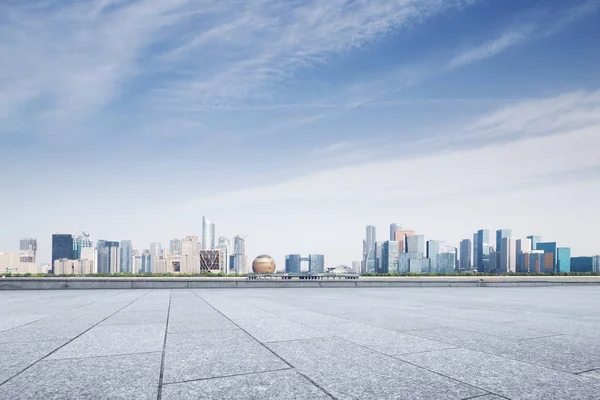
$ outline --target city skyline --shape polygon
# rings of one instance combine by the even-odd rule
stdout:
[[[194,1],[46,1],[44,7],[32,7],[29,1],[1,2],[0,19],[7,40],[0,40],[0,115],[0,179],[2,183],[0,249],[14,248],[15,238],[37,237],[41,263],[48,260],[51,232],[78,232],[85,228],[96,238],[132,239],[133,244],[161,242],[165,248],[171,238],[191,234],[202,236],[201,217],[205,214],[218,224],[214,237],[242,232],[248,236],[248,255],[268,250],[279,261],[292,252],[326,254],[330,263],[348,265],[359,258],[364,225],[388,226],[393,221],[456,245],[478,227],[511,228],[519,238],[533,231],[570,246],[574,255],[598,253],[593,227],[599,226],[600,164],[596,153],[600,145],[600,53],[598,49],[600,3],[596,0],[527,0],[508,2],[489,0],[372,0],[325,2],[314,0],[226,3],[208,0],[200,5]],[[379,240],[389,237],[382,229]]]

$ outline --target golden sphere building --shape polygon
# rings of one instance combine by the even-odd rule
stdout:
[[[267,255],[260,255],[254,259],[252,265],[252,269],[254,273],[259,274],[269,274],[274,273],[276,265],[274,260],[271,256]]]

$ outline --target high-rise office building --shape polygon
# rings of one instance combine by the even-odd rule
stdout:
[[[215,248],[221,251],[221,262],[224,262],[224,270],[225,274],[236,273],[231,271],[230,260],[230,244],[229,240],[225,237],[221,235],[218,240],[217,244]]]
[[[200,273],[200,243],[197,235],[188,235],[183,238],[181,242],[180,268],[180,272],[187,273]]]
[[[413,252],[420,253],[422,257],[425,255],[425,240],[423,235],[414,235],[412,236],[406,236],[406,252]]]
[[[477,232],[477,253],[476,260],[478,272],[488,272],[489,270],[490,251],[489,234],[489,229],[482,229]]]
[[[426,244],[426,257],[430,260],[431,272],[437,272],[437,257],[440,253],[440,248],[443,242],[436,240],[429,240]]]
[[[402,227],[400,224],[396,223],[392,223],[390,226],[390,241],[396,241],[396,231],[398,231],[402,229]]]
[[[526,239],[530,239],[531,243],[531,248],[532,250],[536,250],[537,248],[537,243],[543,242],[541,236],[537,235],[531,235],[526,237],[528,238]]]
[[[477,232],[473,234],[473,249],[472,264],[473,268],[479,271],[478,263],[479,245],[478,238],[478,234]]]
[[[176,238],[175,239],[171,239],[169,243],[169,249],[168,253],[172,255],[179,254],[181,254],[181,240]]]
[[[353,260],[352,265],[353,272],[360,274],[361,270],[361,262],[359,261],[354,261]]]
[[[112,274],[120,272],[120,261],[119,242],[114,241],[98,240],[97,245],[97,272],[100,274]]]
[[[20,257],[20,262],[25,263],[36,263],[37,245],[37,239],[33,238],[21,238],[19,243]]]
[[[61,259],[72,259],[73,255],[73,238],[71,234],[52,234],[52,254],[51,267],[53,268],[55,261]]]
[[[141,258],[141,272],[144,273],[149,273],[153,272],[152,267],[152,259],[153,257],[149,249],[145,249],[142,253]]]
[[[230,258],[230,269],[238,274],[243,274],[248,273],[246,253],[245,242],[245,238],[240,235],[236,235],[233,240],[233,248],[232,255]]]
[[[403,253],[408,251],[407,248],[406,238],[410,236],[414,236],[417,233],[413,230],[397,230],[396,232],[395,230],[395,235],[394,239],[397,243],[398,241],[399,249],[399,253]]]
[[[383,246],[385,242],[383,241],[376,241],[375,244],[375,261],[374,272],[379,273],[381,273],[383,253]]]
[[[399,249],[398,242],[394,241],[387,241],[383,243],[381,262],[380,271],[382,273],[399,273]]]
[[[566,273],[571,272],[571,253],[570,248],[562,248],[558,247],[557,250],[557,263],[556,272],[562,272]]]
[[[155,268],[154,263],[156,259],[161,257],[162,253],[162,247],[161,243],[152,243],[150,244],[151,262],[150,260],[151,266],[151,271],[155,272]]]
[[[502,239],[507,237],[511,237],[512,235],[512,230],[510,229],[501,229],[496,231],[496,252],[501,253],[502,251]]]
[[[366,238],[363,244],[363,273],[367,272],[370,273],[375,272],[376,262],[375,248],[376,238],[376,227],[369,224],[366,228]]]
[[[120,272],[131,273],[135,272],[133,264],[133,254],[132,241],[128,240],[121,241],[120,254]]]
[[[79,235],[73,238],[73,255],[72,259],[76,260],[81,259],[82,248],[89,248],[93,247],[92,241],[91,241],[89,233],[84,231]]]
[[[202,249],[205,250],[213,249],[215,246],[215,224],[210,221],[210,220],[203,216],[202,223]]]
[[[516,272],[526,272],[525,270],[526,254],[530,253],[532,249],[531,244],[531,239],[527,238],[528,239],[518,239],[516,242],[516,255],[517,259],[516,264]]]
[[[545,261],[544,267],[546,271],[552,272],[556,272],[557,256],[557,246],[556,242],[538,242],[536,245],[536,250],[542,250],[546,254],[551,254],[553,257],[547,256],[548,261],[552,261],[551,267]],[[545,270],[541,272],[546,272]]]
[[[497,273],[501,272],[501,265],[500,267],[501,259],[501,254],[497,252],[496,252],[494,248],[491,248],[489,252],[488,267],[486,272]]]
[[[316,254],[310,254],[309,257],[309,271],[312,273],[324,273],[325,265],[324,259],[324,255]]]
[[[589,272],[600,272],[600,256],[593,256],[589,257],[575,257],[571,258],[571,271],[580,273]]]
[[[472,266],[472,243],[470,239],[465,239],[460,242],[460,270],[469,270]]]
[[[285,272],[288,273],[300,273],[301,271],[301,264],[302,258],[300,254],[289,254],[291,255],[286,255],[285,260]]]
[[[513,273],[517,271],[517,250],[516,239],[509,237],[501,237],[501,251],[499,252],[500,256],[500,272],[508,272]]]

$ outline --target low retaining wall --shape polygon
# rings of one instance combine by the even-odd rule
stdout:
[[[417,278],[413,277],[381,278],[366,277],[355,280],[249,280],[242,278],[0,278],[0,290],[57,290],[72,289],[76,290],[103,289],[221,289],[248,288],[327,288],[414,287],[527,287],[550,286],[595,286],[600,285],[600,276],[591,276],[589,277],[492,277],[476,278],[454,277],[427,277]]]

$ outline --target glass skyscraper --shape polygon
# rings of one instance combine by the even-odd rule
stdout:
[[[537,242],[535,249],[544,251],[545,254],[552,254],[552,263],[551,268],[545,261],[545,269],[548,271],[552,271],[556,272],[557,256],[557,246],[556,242]]]
[[[82,234],[78,236],[73,239],[73,259],[81,259],[82,248],[89,248],[93,246],[92,242],[90,238],[90,234],[87,232],[82,232]]]
[[[420,253],[422,258],[425,254],[425,241],[423,235],[416,235],[412,236],[406,236],[406,252],[413,252]]]
[[[291,255],[286,255],[285,260],[285,272],[288,273],[299,273],[301,270],[301,263],[302,259],[301,255],[297,254],[289,254]]]
[[[324,273],[325,264],[324,261],[324,255],[316,254],[310,254],[309,257],[309,271],[312,273]]]
[[[173,255],[176,254],[181,254],[181,240],[179,239],[171,239],[169,243],[169,254]]]
[[[202,241],[201,245],[203,250],[209,250],[215,248],[215,224],[203,216],[202,223]]]
[[[54,272],[54,261],[62,259],[73,259],[73,238],[71,234],[52,234],[52,248],[51,267]]]
[[[571,253],[570,248],[557,248],[557,265],[556,272],[571,272]]]
[[[478,272],[485,272],[489,271],[490,249],[490,233],[488,229],[482,229],[477,232],[477,255],[476,259]]]
[[[471,268],[472,264],[471,260],[472,254],[472,244],[470,239],[465,239],[460,242],[460,270],[467,270]]]
[[[400,224],[396,223],[392,223],[390,226],[390,241],[396,241],[396,231],[401,230],[402,228],[402,226]]]
[[[537,243],[541,242],[542,241],[541,236],[537,235],[532,235],[530,236],[526,236],[528,237],[526,238],[531,240],[531,249],[534,250],[537,248]]]
[[[375,252],[376,234],[376,227],[369,224],[366,228],[366,239],[363,243],[363,252],[364,272],[370,273],[375,272],[376,266],[376,256]]]
[[[395,273],[399,272],[399,245],[397,241],[387,241],[383,243],[380,270],[381,273]]]
[[[120,254],[120,272],[130,273],[134,272],[134,266],[132,265],[133,261],[133,254],[132,241],[128,240],[121,241]]]
[[[36,263],[37,245],[37,239],[33,238],[22,238],[19,245],[20,255],[20,262],[29,263]]]
[[[512,230],[510,229],[501,229],[496,231],[496,249],[495,249],[497,253],[501,253],[502,249],[502,240],[503,238],[507,238],[512,236]]]

